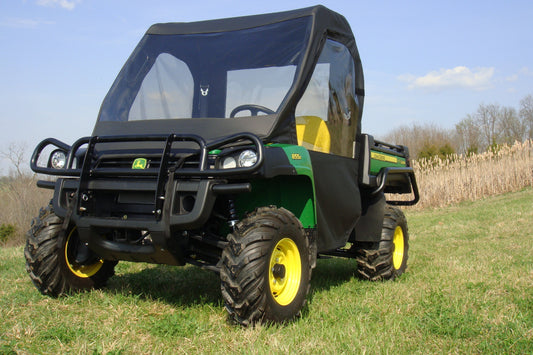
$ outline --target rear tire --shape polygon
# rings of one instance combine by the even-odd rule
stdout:
[[[379,243],[375,243],[359,242],[354,244],[355,253],[358,266],[357,273],[361,278],[373,281],[394,279],[404,273],[407,267],[409,243],[409,239],[407,223],[405,216],[400,209],[389,206],[387,206],[385,210],[381,239]]]
[[[221,280],[221,290],[230,319],[245,326],[257,323],[283,322],[291,320],[298,316],[305,303],[310,286],[311,270],[309,243],[299,220],[287,209],[272,207],[263,207],[248,215],[245,219],[238,223],[235,231],[228,236],[229,242],[222,255]]]
[[[87,248],[80,243],[76,226],[71,226],[62,234],[63,219],[54,213],[53,207],[50,203],[46,208],[42,208],[38,217],[33,219],[31,228],[27,233],[27,239],[24,253],[26,260],[26,269],[33,283],[42,294],[57,297],[71,291],[78,291],[102,287],[114,273],[114,268],[117,263],[116,261],[105,261],[95,256],[90,250],[86,249],[84,253],[86,262],[76,262],[76,257],[80,255],[80,248]]]

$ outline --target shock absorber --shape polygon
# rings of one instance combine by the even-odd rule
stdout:
[[[229,219],[228,222],[229,226],[234,230],[236,225],[238,221],[238,217],[234,199],[229,197],[228,202]]]

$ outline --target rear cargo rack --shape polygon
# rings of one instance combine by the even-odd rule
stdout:
[[[406,146],[390,144],[391,143],[386,143],[372,138],[373,140],[372,150],[378,151],[391,154],[397,153],[396,154],[408,155],[407,147]]]
[[[374,139],[372,135],[362,134],[360,139],[361,145],[361,149],[359,158],[361,159],[359,175],[360,183],[369,190],[371,195],[376,195],[382,193],[394,193],[403,194],[412,193],[414,197],[410,200],[387,200],[387,203],[394,205],[414,205],[418,202],[420,197],[415,175],[414,170],[410,165],[410,160],[408,148],[406,146],[390,144]],[[385,166],[379,165],[373,167],[374,156],[376,156],[376,160],[385,162]]]

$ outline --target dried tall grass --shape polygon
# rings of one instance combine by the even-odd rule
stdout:
[[[521,143],[517,141],[513,146],[507,145],[500,146],[496,149],[479,154],[466,156],[460,155],[451,155],[443,159],[437,157],[413,161],[413,167],[416,175],[421,197],[418,208],[433,207],[440,207],[464,201],[473,201],[490,196],[512,191],[517,191],[528,186],[533,186],[533,141],[527,140]]]
[[[40,208],[48,204],[52,196],[52,191],[43,189],[37,188],[36,183],[36,177],[28,175],[23,175],[16,178],[12,178],[0,185],[0,225],[15,225],[15,235],[8,239],[5,244],[8,246],[21,244],[25,239],[24,235],[30,227],[32,218],[38,215]]]

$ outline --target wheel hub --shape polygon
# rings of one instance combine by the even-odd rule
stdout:
[[[281,279],[285,278],[286,273],[286,269],[284,265],[282,264],[275,264],[273,268],[272,269],[272,273],[275,279]]]

